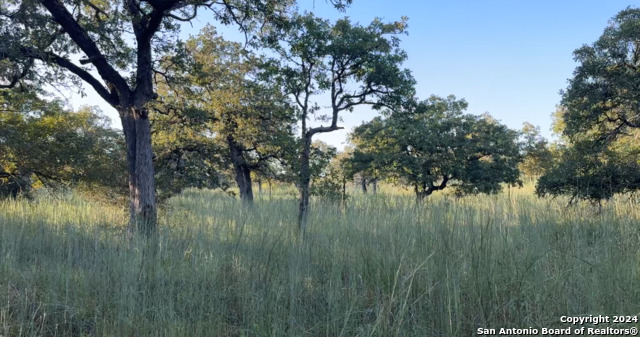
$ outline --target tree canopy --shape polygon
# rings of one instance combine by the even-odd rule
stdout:
[[[538,177],[545,173],[551,166],[553,162],[553,154],[550,148],[550,145],[546,139],[540,135],[540,128],[530,123],[526,122],[523,125],[521,132],[521,142],[523,159],[519,166],[521,173],[530,177]]]
[[[33,185],[42,184],[53,187],[64,186],[77,186],[81,183],[108,187],[113,190],[122,191],[126,184],[123,140],[119,133],[111,128],[108,121],[100,111],[90,107],[83,107],[77,111],[68,110],[60,101],[41,99],[36,94],[4,89],[0,91],[0,178],[0,189],[9,194],[15,195],[19,189],[27,192]]]
[[[309,167],[312,139],[314,135],[342,129],[338,124],[342,113],[353,111],[354,107],[361,105],[369,105],[377,109],[384,107],[399,106],[405,98],[412,96],[414,81],[409,71],[400,67],[408,55],[400,48],[398,35],[405,33],[406,25],[406,18],[398,22],[384,23],[377,19],[367,26],[352,23],[348,18],[339,20],[334,24],[310,14],[293,16],[291,26],[281,34],[270,35],[265,42],[279,54],[280,58],[274,61],[279,65],[274,75],[285,84],[285,93],[292,95],[299,111],[301,147],[299,158],[299,178],[298,187],[300,191],[299,226],[304,232],[309,201],[311,174]],[[327,113],[322,113],[316,95],[328,93],[330,103]],[[311,126],[311,117],[322,123],[318,126]]]
[[[179,45],[177,36],[181,22],[190,22],[202,10],[209,9],[217,21],[223,24],[237,24],[247,32],[257,25],[276,28],[286,21],[286,12],[293,2],[272,0],[214,1],[147,0],[103,1],[77,0],[47,1],[28,0],[24,1],[2,0],[0,4],[0,61],[3,66],[0,72],[0,83],[3,87],[55,85],[79,88],[85,82],[106,102],[119,111],[126,144],[130,194],[130,230],[150,234],[155,233],[157,212],[148,104],[157,97],[154,79],[159,61]]]
[[[629,8],[617,14],[612,20],[602,35],[595,43],[581,47],[574,52],[575,59],[579,64],[575,70],[568,87],[562,94],[562,107],[567,110],[564,116],[565,129],[564,133],[569,136],[591,132],[599,138],[611,138],[624,133],[630,129],[640,127],[640,92],[637,88],[640,84],[640,9]]]
[[[614,194],[634,191],[639,188],[638,151],[637,141],[640,125],[640,90],[640,9],[628,8],[616,14],[597,41],[590,45],[585,45],[574,52],[575,60],[579,63],[566,90],[562,92],[562,102],[555,115],[554,130],[563,134],[564,138],[559,157],[551,168],[540,178],[536,191],[540,195],[569,195],[572,201],[583,199],[598,201],[611,198]]]
[[[518,164],[521,158],[517,142],[518,133],[497,122],[488,116],[479,116],[462,113],[467,107],[465,100],[458,100],[453,96],[442,98],[433,96],[427,100],[417,103],[413,108],[400,112],[391,113],[387,118],[378,117],[356,128],[352,136],[361,146],[355,148],[353,159],[356,162],[369,162],[371,169],[377,169],[394,178],[399,182],[413,187],[418,199],[422,199],[436,191],[451,187],[459,194],[472,193],[494,193],[500,190],[502,183],[519,184]]]
[[[253,198],[251,171],[264,171],[269,161],[285,158],[284,152],[295,148],[293,134],[296,112],[277,82],[266,82],[262,75],[265,67],[263,59],[243,48],[240,44],[224,40],[212,26],[206,26],[199,35],[187,41],[178,61],[173,56],[164,60],[162,72],[158,82],[159,92],[162,97],[154,107],[156,112],[152,125],[155,149],[160,155],[171,154],[179,160],[179,156],[189,156],[203,167],[222,170],[231,165],[243,201],[251,202]],[[211,172],[201,178],[211,180]]]

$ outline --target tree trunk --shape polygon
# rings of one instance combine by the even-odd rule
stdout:
[[[153,157],[151,145],[151,136],[150,123],[148,117],[148,113],[146,109],[135,109],[130,107],[121,111],[120,112],[126,144],[130,197],[130,213],[129,230],[132,232],[138,232],[150,236],[156,231],[157,213],[156,208]]]
[[[416,203],[422,203],[426,197],[430,196],[433,192],[442,190],[446,187],[448,182],[450,178],[449,176],[444,176],[443,179],[439,185],[434,185],[432,182],[428,184],[424,181],[421,186],[417,184],[414,185],[414,190],[416,194]]]
[[[258,192],[261,196],[262,194],[262,180],[259,176],[257,180]]]
[[[346,197],[346,183],[347,181],[346,176],[343,175],[342,184],[342,192],[341,199],[343,207],[345,205]]]
[[[298,225],[301,235],[303,236],[306,229],[308,217],[310,192],[310,170],[309,166],[311,143],[311,136],[305,136],[302,151],[300,155],[300,166],[299,185],[300,199],[298,219]]]
[[[425,196],[424,192],[421,190],[418,184],[414,184],[414,190],[416,197],[416,203],[418,204],[422,203],[423,200]]]
[[[362,177],[361,180],[361,185],[362,191],[365,195],[367,192],[367,181],[365,177]]]
[[[431,193],[433,193],[428,190],[417,190],[416,193],[416,202],[419,204],[423,203],[425,198],[431,194]]]
[[[371,182],[373,186],[373,194],[377,194],[377,180],[378,182],[377,178],[373,178]]]
[[[236,166],[235,165],[236,181],[240,190],[240,196],[242,201],[244,205],[249,205],[253,204],[253,199],[252,182],[250,173],[250,169],[245,165]]]
[[[232,136],[228,136],[227,139],[232,163],[234,167],[235,179],[239,189],[241,199],[244,205],[251,205],[253,202],[253,197],[251,175],[250,176],[251,171],[244,159],[242,152],[238,145],[235,141]]]

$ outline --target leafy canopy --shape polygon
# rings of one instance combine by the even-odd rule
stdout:
[[[153,142],[158,158],[156,167],[164,180],[176,177],[193,178],[191,182],[182,179],[172,185],[185,187],[191,185],[212,187],[223,182],[215,182],[215,171],[223,170],[230,165],[232,160],[252,170],[265,170],[269,161],[284,158],[284,152],[294,148],[293,130],[296,114],[288,99],[277,83],[265,81],[262,76],[263,60],[236,43],[227,41],[217,34],[213,26],[206,26],[197,37],[189,38],[181,52],[163,61],[162,76],[158,76],[158,86],[161,98],[154,106],[153,125],[154,135]],[[186,169],[190,164],[195,167],[187,171],[177,172],[176,168]],[[197,165],[202,168],[201,173],[197,169]]]
[[[378,117],[371,121],[356,128],[352,135],[358,145],[354,152],[353,159],[356,163],[369,162],[370,168],[384,172],[401,183],[413,186],[417,196],[422,198],[447,187],[453,187],[458,194],[471,193],[493,193],[501,190],[501,183],[518,184],[519,171],[517,166],[521,159],[517,142],[518,132],[509,129],[488,116],[479,116],[462,113],[467,107],[465,100],[458,100],[453,96],[442,98],[433,96],[426,100],[418,103],[413,108],[391,114],[386,118]]]
[[[536,191],[540,195],[569,195],[572,201],[583,199],[597,201],[611,198],[614,194],[634,191],[640,188],[640,172],[637,159],[640,152],[636,144],[640,130],[640,21],[640,9],[628,8],[616,14],[597,41],[590,45],[586,45],[574,51],[575,59],[579,64],[575,70],[567,89],[563,92],[562,103],[555,115],[554,131],[563,132],[565,145],[560,148],[560,156],[551,169],[540,178]]]
[[[575,59],[579,64],[575,71],[567,89],[563,92],[562,105],[566,112],[564,116],[565,127],[564,133],[570,137],[591,132],[594,137],[605,139],[615,137],[631,129],[640,127],[640,49],[640,9],[628,8],[615,16],[600,38],[595,43],[581,47],[574,52]]]
[[[85,184],[107,186],[123,192],[126,187],[123,138],[117,131],[110,128],[108,119],[95,108],[84,107],[77,111],[71,111],[65,108],[59,100],[47,101],[34,94],[5,89],[0,91],[0,175],[0,185],[11,185],[20,184],[24,190],[28,190],[30,186],[40,184],[53,186]]]

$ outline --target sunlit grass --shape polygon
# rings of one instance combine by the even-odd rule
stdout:
[[[410,195],[353,195],[345,206],[314,202],[305,242],[297,241],[295,199],[258,197],[253,209],[243,209],[239,201],[217,192],[191,190],[169,201],[161,212],[158,239],[152,242],[128,236],[124,227],[127,217],[124,209],[88,202],[74,196],[0,202],[0,336],[470,336],[479,328],[525,327],[566,327],[558,319],[564,315],[640,315],[640,214],[631,199],[623,197],[604,205],[602,210],[587,204],[565,209],[566,200],[536,199],[532,194],[531,185],[494,196],[476,196],[459,199],[440,193],[419,206]]]

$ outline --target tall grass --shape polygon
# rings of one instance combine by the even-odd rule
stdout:
[[[345,207],[318,202],[313,204],[307,238],[301,243],[296,232],[296,201],[277,198],[258,200],[252,209],[243,208],[238,200],[210,191],[191,190],[169,201],[160,216],[159,236],[152,242],[125,234],[126,216],[123,210],[74,198],[0,201],[0,336],[471,336],[480,328],[567,327],[558,320],[563,315],[640,315],[640,214],[629,200],[621,199],[604,205],[602,212],[585,204],[566,209],[562,200],[536,199],[529,190],[513,189],[497,196],[477,196],[458,199],[442,196],[429,199],[424,205],[417,205],[410,196],[354,196]]]

